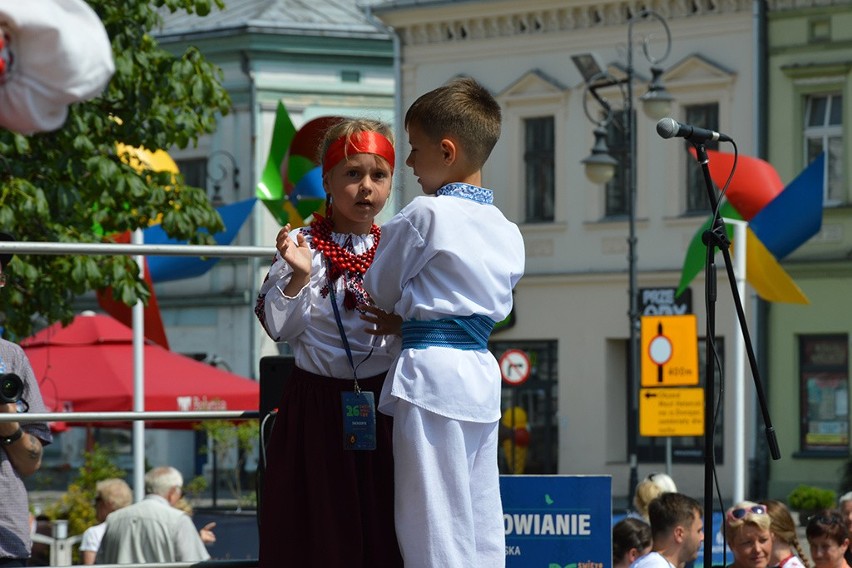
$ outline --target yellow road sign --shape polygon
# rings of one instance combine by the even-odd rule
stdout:
[[[690,386],[699,384],[697,332],[697,318],[694,314],[658,316],[641,316],[641,386],[646,387],[677,386]]]
[[[639,411],[640,435],[648,437],[691,436],[702,436],[704,432],[704,390],[698,386],[690,388],[640,388]]]

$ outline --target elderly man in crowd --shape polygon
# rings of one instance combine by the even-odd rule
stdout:
[[[179,471],[170,466],[153,468],[145,476],[146,496],[142,501],[111,513],[106,520],[106,530],[97,555],[97,564],[184,562],[195,562],[211,558],[189,515],[173,506],[181,498],[183,479]]]

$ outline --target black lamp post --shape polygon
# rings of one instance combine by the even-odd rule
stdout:
[[[643,52],[651,67],[652,78],[647,93],[640,97],[646,114],[655,121],[669,114],[673,98],[662,85],[661,76],[664,70],[656,65],[668,57],[672,43],[669,29],[663,17],[651,10],[643,9],[632,16],[628,22],[628,35],[626,75],[622,78],[617,78],[601,67],[593,54],[582,54],[571,57],[586,81],[586,95],[591,95],[603,109],[603,118],[591,114],[587,106],[588,96],[583,97],[585,115],[595,124],[595,143],[589,156],[582,160],[588,180],[602,185],[614,177],[618,162],[610,155],[606,142],[608,128],[613,118],[613,110],[606,98],[599,93],[601,89],[616,87],[620,90],[623,101],[623,135],[628,147],[625,178],[629,227],[628,244],[629,345],[628,350],[628,392],[630,408],[628,415],[631,434],[629,438],[630,474],[628,493],[628,507],[638,480],[637,468],[638,406],[640,315],[638,306],[636,236],[636,195],[637,191],[636,170],[636,120],[633,103],[633,87],[635,76],[633,57],[634,44],[633,29],[635,23],[652,19],[660,24],[665,33],[665,48],[662,57],[654,58],[650,52],[650,36],[646,35],[642,39]]]

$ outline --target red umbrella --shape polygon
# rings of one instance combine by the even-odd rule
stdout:
[[[66,328],[57,323],[21,342],[40,384],[45,402],[53,411],[94,412],[125,412],[133,410],[133,333],[131,329],[108,316],[88,313],[79,316]],[[154,343],[146,343],[143,348],[145,411],[257,410],[259,405],[259,384],[255,381],[172,352]],[[187,421],[169,422],[156,421],[147,423],[151,427],[188,428],[192,423]],[[103,426],[127,426],[119,423],[102,423]]]

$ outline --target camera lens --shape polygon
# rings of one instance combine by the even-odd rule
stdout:
[[[17,374],[11,373],[0,375],[0,403],[16,403],[22,398],[23,392],[23,381]]]

